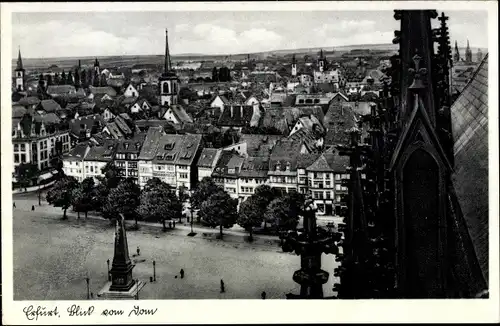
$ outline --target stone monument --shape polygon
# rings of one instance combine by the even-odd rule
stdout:
[[[114,255],[110,272],[111,276],[111,282],[107,282],[103,289],[98,293],[98,297],[106,299],[131,299],[137,296],[138,292],[144,287],[145,283],[134,279],[132,276],[132,271],[135,266],[131,261],[129,255],[128,246],[124,222],[124,218],[121,213],[120,216],[116,221],[114,251]]]

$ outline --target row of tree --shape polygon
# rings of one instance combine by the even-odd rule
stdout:
[[[103,74],[98,75],[97,71],[90,69],[84,70],[75,69],[73,74],[71,70],[66,74],[65,70],[60,74],[56,72],[53,78],[50,74],[45,77],[43,74],[40,74],[39,79],[39,88],[46,91],[44,84],[47,86],[56,85],[72,85],[78,88],[87,88],[91,85],[96,86],[106,86],[107,84],[106,76]]]
[[[231,81],[231,74],[230,69],[226,67],[222,67],[218,69],[217,67],[214,67],[212,71],[212,81],[217,82],[226,82]]]
[[[88,211],[97,210],[104,217],[113,221],[122,213],[127,220],[135,220],[136,229],[139,220],[158,223],[162,223],[165,231],[167,222],[179,218],[180,222],[182,218],[183,203],[189,201],[193,210],[198,210],[198,221],[214,228],[219,226],[221,240],[223,236],[223,228],[232,228],[236,223],[248,231],[252,241],[254,229],[261,227],[263,223],[266,230],[268,222],[274,232],[295,229],[298,223],[302,205],[304,199],[302,195],[295,193],[283,195],[267,185],[262,185],[256,188],[255,194],[242,203],[238,212],[238,200],[234,199],[210,178],[205,178],[199,183],[190,196],[183,188],[176,194],[175,189],[157,178],[150,179],[142,190],[131,178],[123,179],[114,164],[108,164],[103,170],[104,175],[96,185],[93,178],[87,178],[79,183],[74,177],[66,176],[60,178],[48,192],[46,198],[48,203],[56,207],[61,207],[64,211],[63,219],[67,219],[67,209],[71,208],[78,213],[78,219],[81,212],[87,216]]]

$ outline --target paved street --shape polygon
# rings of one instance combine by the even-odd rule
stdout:
[[[284,298],[285,293],[298,291],[298,285],[292,281],[293,272],[300,267],[300,258],[296,255],[285,253],[276,245],[248,244],[240,237],[232,236],[229,231],[224,241],[203,239],[199,233],[196,237],[188,237],[185,229],[179,228],[163,233],[159,227],[141,227],[141,231],[127,232],[130,255],[134,254],[137,246],[141,247],[141,254],[134,270],[134,276],[148,283],[140,294],[140,299],[259,299],[261,291],[266,291],[268,298]],[[62,211],[43,204],[38,208],[36,196],[16,195],[14,199],[17,207],[13,213],[14,241],[14,300],[66,300],[86,298],[85,276],[89,274],[91,292],[97,293],[106,282],[106,259],[112,259],[114,229],[107,220],[77,220],[71,215],[69,221],[61,221]],[[323,266],[332,276],[335,264],[334,257],[323,255]],[[148,281],[153,274],[152,260],[156,261],[157,282],[153,284]],[[326,296],[332,294],[333,276],[324,287]],[[224,279],[227,293],[219,294],[219,280]],[[186,274],[185,279],[175,278],[182,267]],[[34,203],[36,210],[32,212],[31,207]]]

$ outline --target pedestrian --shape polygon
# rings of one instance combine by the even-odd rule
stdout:
[[[264,299],[266,299],[266,293],[264,290],[261,294],[261,298]]]
[[[16,208],[16,205],[14,201],[13,204],[13,208]]]
[[[34,205],[32,205],[32,209],[30,210],[34,211],[35,209]]]
[[[175,228],[175,219],[173,222],[173,228]]]
[[[138,245],[137,248],[137,256],[140,256],[140,249]]]
[[[180,271],[181,279],[184,278],[184,271],[182,268]]]
[[[219,292],[224,293],[225,291],[225,285],[223,280],[221,278],[220,283],[220,285],[221,291]]]

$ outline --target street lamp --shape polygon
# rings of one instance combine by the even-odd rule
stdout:
[[[156,282],[156,270],[155,266],[156,264],[154,260],[153,263],[153,273],[154,271],[153,280],[154,281]]]
[[[39,206],[41,206],[41,186],[40,181],[41,183],[41,178],[40,176],[37,180],[38,184],[38,198]]]
[[[107,269],[108,281],[111,281],[110,268],[110,261],[111,260],[107,259]]]
[[[88,276],[88,273],[86,278],[87,290],[87,300],[91,299],[90,298],[90,291],[89,284],[90,280]]]

